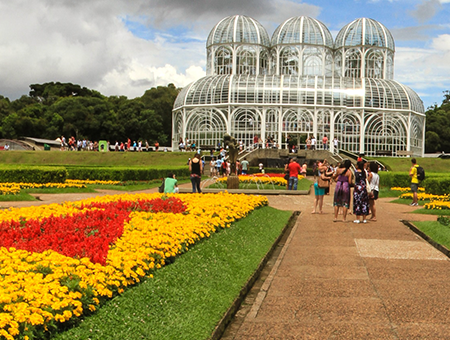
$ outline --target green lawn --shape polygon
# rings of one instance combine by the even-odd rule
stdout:
[[[413,222],[414,225],[420,230],[437,243],[438,243],[444,246],[448,249],[450,249],[450,227],[442,224],[436,221],[423,221],[419,222]]]
[[[66,340],[80,339],[117,340],[152,339],[159,340],[208,339],[218,323],[271,247],[289,220],[292,212],[276,210],[267,206],[254,211],[247,217],[233,224],[230,228],[222,230],[191,248],[188,252],[176,258],[174,262],[157,271],[153,279],[148,279],[108,302],[93,315],[85,318],[77,327],[54,335],[51,339]]]

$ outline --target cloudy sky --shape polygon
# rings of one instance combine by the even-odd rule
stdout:
[[[69,82],[100,91],[104,95],[124,95],[130,98],[142,96],[145,90],[155,86],[173,83],[180,88],[205,75],[205,42],[210,31],[219,20],[227,16],[238,14],[247,15],[259,21],[271,35],[277,26],[290,17],[304,15],[313,17],[323,22],[335,36],[342,27],[357,18],[368,17],[379,21],[391,31],[396,42],[395,69],[394,79],[413,88],[421,97],[426,107],[443,102],[443,90],[450,90],[450,0],[229,0],[16,0],[12,1],[0,0],[0,94],[13,100],[28,94],[30,84],[54,81]]]

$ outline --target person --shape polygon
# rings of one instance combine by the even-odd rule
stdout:
[[[358,161],[356,169],[355,174],[355,182],[353,196],[353,212],[356,217],[353,223],[367,223],[366,217],[369,211],[369,200],[366,185],[366,180],[367,176],[364,168],[366,164],[362,161]]]
[[[245,156],[244,159],[241,163],[242,174],[245,175],[247,175],[248,171],[249,163],[246,158]]]
[[[301,169],[300,165],[296,162],[296,158],[291,158],[289,163],[287,167],[289,171],[289,175],[288,190],[297,190],[298,180],[298,175],[301,170]]]
[[[371,213],[370,221],[375,221],[377,220],[376,213],[376,209],[375,202],[378,198],[379,194],[379,180],[380,178],[378,174],[378,165],[374,162],[370,162],[369,164],[370,176],[369,175],[370,181],[369,179],[371,189],[371,193],[369,196],[369,209]]]
[[[323,213],[322,206],[323,208],[323,198],[325,194],[325,188],[320,188],[318,185],[318,180],[316,177],[314,185],[315,198],[314,201],[314,208],[312,212],[313,214],[317,213],[317,208],[319,209],[318,213]],[[326,159],[324,159],[323,162],[318,162],[317,166],[318,176],[319,178],[323,172],[325,175],[329,175],[326,172],[328,167],[328,163]]]
[[[305,161],[302,166],[301,173],[302,176],[306,178],[307,172],[307,162]]]
[[[215,166],[216,166],[216,176],[219,176],[221,174],[221,170],[222,160],[221,158],[217,158]]]
[[[193,193],[197,193],[195,192],[201,193],[200,182],[201,184],[202,164],[199,154],[195,154],[194,158],[192,158],[189,162],[189,169],[191,174],[190,177],[192,185],[192,189]]]
[[[337,137],[334,137],[333,143],[334,147],[334,153],[338,154],[339,153],[338,146],[338,141]]]
[[[155,145],[155,151],[158,151],[159,149],[159,143],[157,140],[154,145]]]
[[[214,156],[212,159],[211,157],[210,166],[210,177],[212,177],[216,175],[216,162]]]
[[[322,139],[323,147],[324,150],[328,150],[328,139],[327,135],[324,135]]]
[[[262,162],[260,163],[259,164],[259,173],[264,173],[264,166]]]
[[[418,206],[418,193],[419,181],[417,175],[417,167],[419,166],[415,158],[412,158],[411,161],[412,165],[409,172],[409,176],[411,177],[411,190],[413,194],[413,200],[410,206]]]
[[[164,193],[178,193],[179,191],[177,183],[177,181],[175,178],[175,174],[173,173],[169,173],[167,176],[166,180],[165,178],[164,189]]]
[[[336,185],[335,187],[333,204],[334,208],[334,222],[336,222],[338,216],[339,210],[342,206],[343,212],[343,222],[347,222],[346,218],[349,206],[350,206],[350,186],[352,178],[352,174],[350,169],[351,165],[351,161],[347,159],[343,162],[340,165],[336,170],[333,176],[336,180]]]
[[[312,136],[311,141],[311,150],[315,150],[316,149],[316,145],[317,141],[315,136]]]
[[[227,175],[227,170],[228,166],[227,161],[225,158],[223,158],[221,163],[221,167],[220,172],[221,176],[224,177]]]

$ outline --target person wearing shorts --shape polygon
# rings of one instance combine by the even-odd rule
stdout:
[[[415,158],[412,158],[411,161],[412,165],[410,169],[409,175],[411,178],[411,190],[413,194],[413,202],[409,205],[412,206],[418,206],[418,193],[419,181],[417,177],[417,169],[418,165]]]

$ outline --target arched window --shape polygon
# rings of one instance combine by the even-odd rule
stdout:
[[[383,79],[384,77],[383,70],[384,72],[384,58],[383,54],[380,50],[374,49],[370,49],[372,50],[367,51],[365,61],[365,76],[370,78],[374,78]]]
[[[361,54],[359,50],[355,49],[350,49],[352,50],[347,51],[345,55],[345,71],[344,76],[346,77],[359,78],[361,77]]]
[[[227,74],[231,74],[232,72],[232,54],[230,50],[224,47],[219,47],[216,52],[215,55],[215,59],[214,61],[216,73],[218,75]]]
[[[386,72],[385,79],[393,79],[394,69],[393,71],[394,65],[393,67],[394,62],[393,61],[393,57],[391,53],[389,53],[387,58],[386,61]]]
[[[244,48],[239,50],[236,61],[237,65],[237,74],[254,75],[256,74],[256,67],[257,61],[256,52],[251,48]]]
[[[308,47],[303,50],[303,75],[309,75],[314,76],[319,75],[323,75],[323,57],[321,51],[317,48]]]
[[[270,70],[269,69],[269,55],[267,51],[264,51],[260,53],[259,68],[259,75],[265,75],[269,74]]]
[[[298,52],[295,48],[291,47],[287,47],[282,50],[282,51],[280,55],[280,74],[287,75],[298,75],[299,73],[299,61]]]

